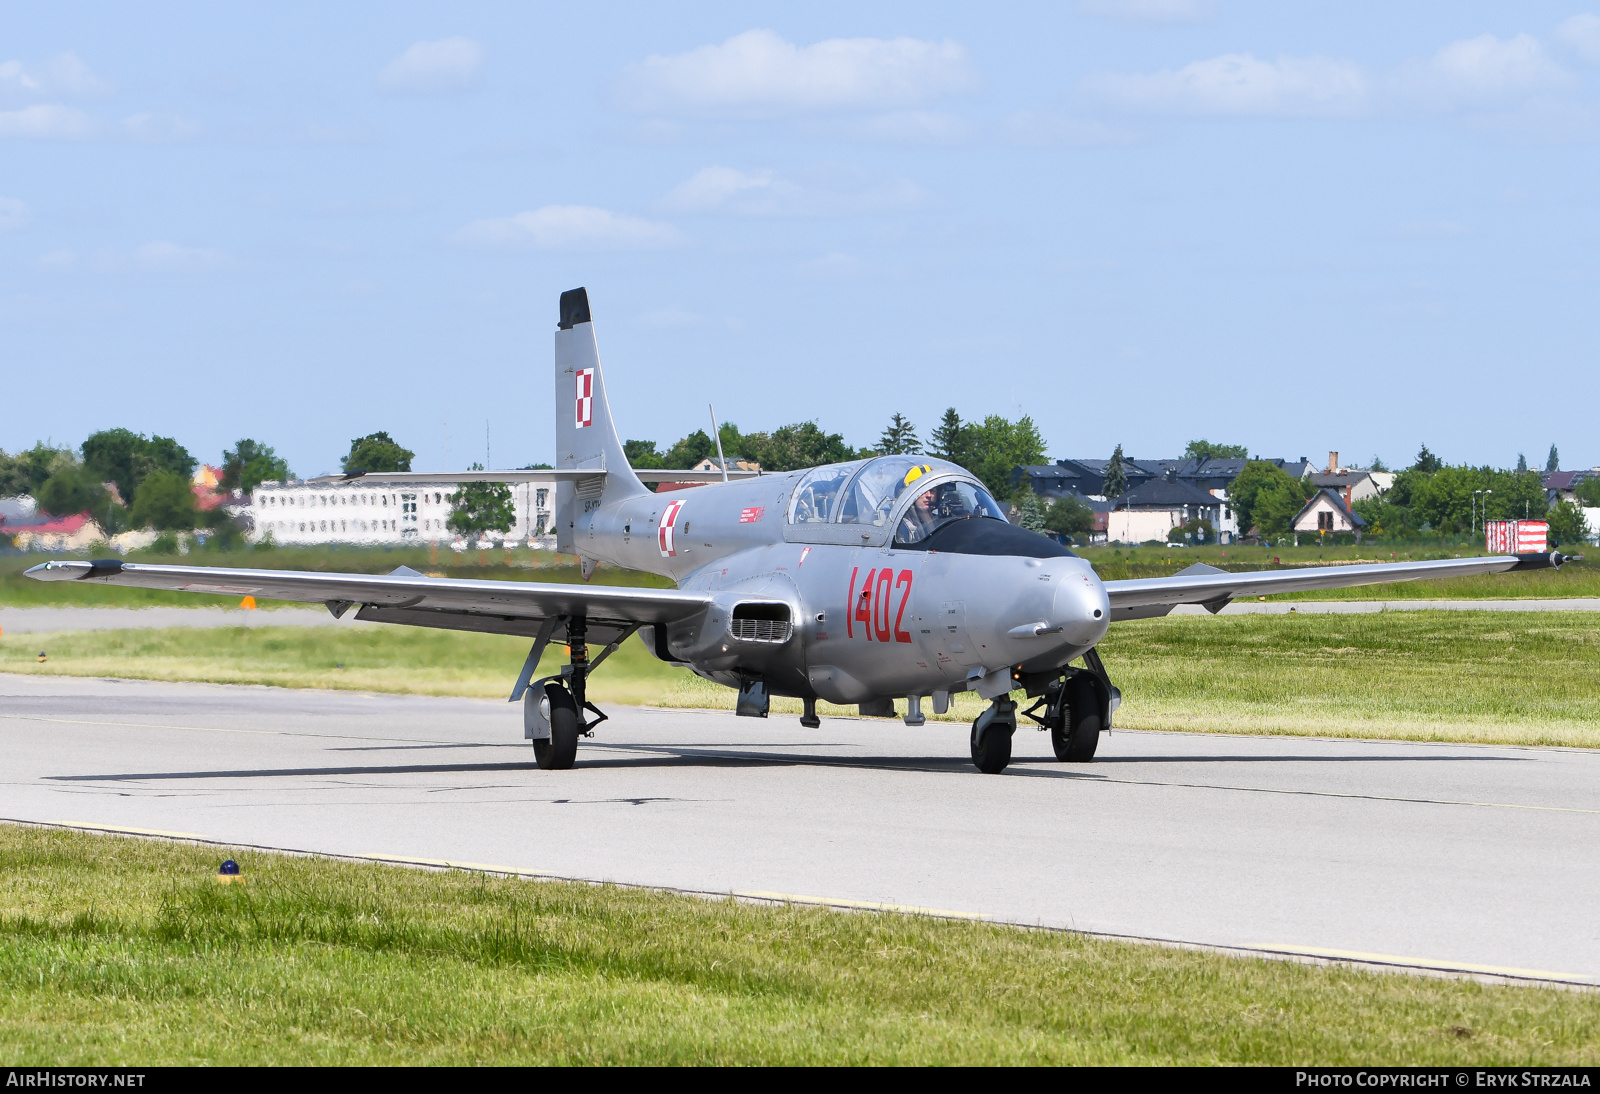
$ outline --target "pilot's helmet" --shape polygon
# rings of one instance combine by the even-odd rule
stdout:
[[[932,473],[933,469],[930,465],[914,465],[908,470],[903,479],[902,489],[903,488],[912,486],[915,482],[924,476]]]

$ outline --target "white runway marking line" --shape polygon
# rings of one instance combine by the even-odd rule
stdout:
[[[875,911],[928,916],[940,918],[992,922],[999,922],[995,917],[985,914],[894,903],[800,895],[766,891],[735,891],[731,894],[734,898],[801,905]]]
[[[1278,943],[1251,944],[1250,949],[1270,953],[1311,956],[1333,960],[1472,973],[1519,978],[1591,983],[1596,980],[1593,975],[1499,966],[1338,949],[1291,945]]]

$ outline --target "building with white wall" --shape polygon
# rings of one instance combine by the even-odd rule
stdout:
[[[277,544],[302,545],[345,543],[380,545],[414,542],[450,543],[459,537],[446,526],[452,510],[451,497],[459,485],[450,480],[394,486],[364,484],[358,479],[345,482],[293,481],[261,483],[251,494],[252,540],[272,539]],[[489,534],[490,540],[548,546],[537,541],[552,536],[555,481],[520,482],[511,485],[515,519],[510,532]]]

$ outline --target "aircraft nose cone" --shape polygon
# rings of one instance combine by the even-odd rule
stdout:
[[[1110,620],[1109,600],[1103,584],[1092,572],[1067,574],[1058,584],[1052,610],[1052,624],[1063,626],[1062,637],[1077,645],[1093,645],[1103,638]]]

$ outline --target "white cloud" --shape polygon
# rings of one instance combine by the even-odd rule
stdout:
[[[847,253],[835,251],[803,263],[799,267],[800,273],[811,276],[826,278],[841,278],[853,276],[859,272],[860,264],[855,257]]]
[[[679,213],[730,213],[747,216],[816,216],[843,215],[903,208],[922,203],[927,198],[923,189],[904,179],[862,186],[859,179],[850,177],[827,180],[856,185],[806,186],[781,177],[771,170],[742,171],[724,166],[711,166],[701,169],[663,198],[663,207]],[[849,172],[832,172],[836,177]]]
[[[28,65],[16,60],[0,63],[0,92],[12,97],[45,95],[80,99],[102,97],[112,93],[112,86],[97,76],[74,53],[66,52],[35,65]]]
[[[1600,16],[1590,13],[1583,13],[1571,17],[1558,26],[1558,33],[1585,61],[1600,64]]]
[[[1045,114],[1023,111],[1009,116],[1005,122],[1005,131],[1012,140],[1022,144],[1044,147],[1057,146],[1087,147],[1092,146],[1125,145],[1136,140],[1132,133],[1115,128],[1099,121],[1064,115]]]
[[[685,241],[683,235],[671,226],[590,206],[568,205],[550,205],[510,217],[478,220],[464,227],[452,236],[455,242],[473,246],[553,250],[616,249],[645,249],[672,246]]]
[[[1163,23],[1190,23],[1210,21],[1215,15],[1215,0],[1079,0],[1078,10],[1081,14],[1105,17],[1132,22]]]
[[[5,197],[0,197],[0,232],[14,230],[25,226],[31,218],[31,212],[27,204],[17,199]]]
[[[832,134],[849,139],[882,143],[949,144],[965,140],[972,132],[973,126],[967,119],[951,113],[923,111],[897,111],[831,124]]]
[[[623,88],[623,100],[634,109],[650,112],[756,116],[810,111],[887,110],[913,107],[973,87],[978,80],[964,48],[957,43],[910,39],[831,39],[801,48],[768,30],[750,30],[717,45],[708,45],[674,56],[652,55],[631,70]]]
[[[0,137],[12,136],[25,138],[70,140],[88,137],[94,129],[92,120],[80,110],[58,104],[38,104],[14,110],[0,112]]]
[[[1364,107],[1370,95],[1370,82],[1364,71],[1354,64],[1317,56],[1266,61],[1247,53],[1224,55],[1151,74],[1105,74],[1090,79],[1091,90],[1131,108],[1175,113],[1265,115],[1326,115],[1355,113]]]
[[[154,143],[170,143],[189,139],[200,133],[199,123],[176,115],[164,114],[142,113],[124,118],[122,125],[127,134],[136,140]]]
[[[1562,88],[1573,83],[1571,75],[1546,55],[1537,39],[1525,32],[1503,41],[1490,33],[1448,44],[1424,65],[1410,65],[1400,73],[1398,83],[1401,91],[1429,105],[1438,106],[1489,102]]]
[[[482,70],[487,52],[482,43],[463,37],[453,37],[434,41],[420,41],[414,44],[382,70],[378,78],[379,87],[389,91],[435,94],[459,91],[471,86]]]
[[[183,246],[167,241],[152,241],[137,249],[134,254],[135,262],[144,269],[161,272],[197,272],[215,268],[225,262],[225,257],[221,252],[210,249]]]

